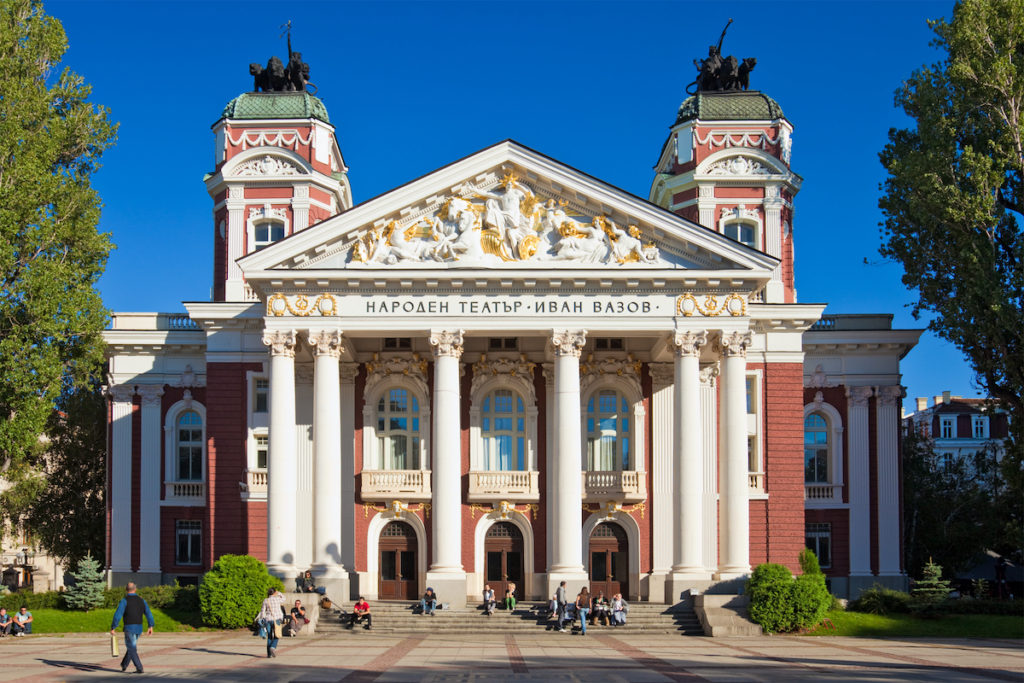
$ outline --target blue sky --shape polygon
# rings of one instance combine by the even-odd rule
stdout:
[[[106,154],[95,183],[105,203],[101,224],[117,245],[100,284],[106,306],[116,311],[179,311],[183,300],[209,300],[212,274],[212,207],[201,178],[213,168],[213,124],[230,98],[253,87],[247,64],[287,53],[279,25],[293,21],[293,49],[301,51],[334,123],[348,167],[355,201],[360,202],[500,140],[511,138],[646,199],[659,152],[694,73],[691,59],[703,55],[732,17],[723,52],[759,59],[750,84],[775,98],[795,127],[792,166],[805,180],[795,203],[796,282],[800,301],[830,303],[826,313],[893,312],[895,327],[921,328],[908,311],[914,296],[900,282],[901,268],[878,257],[880,211],[876,206],[883,174],[877,155],[890,127],[908,125],[893,103],[893,92],[916,67],[939,60],[926,19],[950,15],[953,2],[538,2],[102,2],[55,0],[45,8],[63,22],[71,45],[64,62],[93,85],[93,101],[108,106],[121,125],[118,145]],[[965,397],[979,395],[968,367],[957,349],[927,333],[902,363],[909,400],[950,390]]]

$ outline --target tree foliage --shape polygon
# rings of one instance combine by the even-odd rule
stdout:
[[[30,476],[35,465],[31,456],[39,453],[39,440],[57,400],[66,388],[83,385],[102,365],[102,331],[108,317],[94,285],[101,274],[111,247],[108,235],[97,232],[101,201],[89,183],[102,153],[115,141],[116,125],[109,120],[107,111],[86,101],[91,91],[80,76],[58,66],[68,43],[58,20],[46,15],[40,2],[33,0],[1,0],[0,9],[0,259],[0,409],[0,469],[9,481]]]
[[[913,128],[889,130],[889,142],[879,156],[888,173],[880,206],[884,215],[881,254],[902,263],[904,284],[920,293],[913,314],[931,313],[930,329],[959,348],[969,360],[983,388],[1010,411],[1016,444],[1010,457],[1020,458],[1024,385],[1024,310],[1024,239],[1020,224],[1024,203],[1024,0],[963,0],[954,7],[952,20],[930,22],[937,37],[932,43],[946,54],[942,62],[916,70],[896,93],[896,102],[913,121]]]
[[[269,587],[284,590],[281,580],[269,574],[264,563],[248,555],[222,555],[205,575],[199,589],[199,601],[203,622],[208,625],[223,628],[241,628],[250,625],[260,609]]]
[[[99,562],[90,554],[78,561],[77,570],[71,573],[75,580],[73,585],[68,588],[64,595],[65,604],[72,609],[88,610],[103,606],[105,601],[105,590],[106,586],[104,573]]]

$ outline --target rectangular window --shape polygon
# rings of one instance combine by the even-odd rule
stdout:
[[[256,469],[266,469],[268,460],[268,435],[255,435],[256,451]]]
[[[201,521],[179,520],[176,524],[176,565],[201,565]]]
[[[256,378],[254,384],[253,409],[253,413],[268,413],[269,385],[269,380],[264,378]]]
[[[493,351],[514,351],[518,349],[518,338],[489,338],[488,343],[488,350]]]
[[[987,438],[987,418],[980,416],[975,416],[973,419],[973,434],[975,439],[982,439]]]
[[[955,418],[951,417],[943,417],[941,420],[941,438],[945,439],[956,438],[955,425]]]
[[[748,415],[756,414],[756,405],[757,375],[746,376],[746,411]]]
[[[392,351],[411,350],[411,338],[397,338],[394,337],[390,338],[383,338],[383,350],[388,351]]]
[[[831,549],[831,523],[807,523],[805,526],[805,545],[815,553],[819,561],[820,568],[829,568],[832,566]]]
[[[624,340],[621,338],[597,338],[595,341],[595,350],[600,351],[619,351],[624,350]]]

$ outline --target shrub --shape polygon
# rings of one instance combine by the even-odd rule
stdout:
[[[77,571],[71,573],[74,579],[74,585],[68,588],[64,595],[64,602],[71,609],[89,610],[104,606],[106,582],[103,572],[98,561],[89,554],[79,561]]]
[[[911,592],[912,597],[923,606],[932,605],[942,602],[948,598],[950,590],[950,583],[941,578],[942,567],[930,561],[922,568],[922,578],[916,582]]]
[[[268,573],[265,565],[255,558],[245,555],[223,555],[214,564],[210,571],[205,574],[198,593],[201,614],[204,624],[221,628],[240,628],[250,625],[258,612],[269,587],[284,590],[282,582]]]
[[[849,603],[848,610],[853,611],[881,615],[896,613],[910,613],[911,596],[907,593],[887,588],[876,583],[871,589],[863,591],[857,599]]]
[[[822,573],[818,559],[813,551],[808,548],[804,548],[799,555],[799,562],[803,574],[812,574],[821,575]]]
[[[807,573],[797,577],[791,588],[794,624],[796,628],[803,629],[813,628],[819,624],[827,611],[832,606],[833,598],[826,587],[824,574],[818,573]]]
[[[50,591],[39,593],[34,593],[30,591],[7,593],[0,595],[0,607],[6,608],[10,614],[15,612],[23,605],[27,606],[30,611],[39,609],[56,608],[61,605],[61,594],[55,591]]]
[[[789,569],[782,565],[766,563],[756,567],[748,583],[748,591],[750,603],[749,611],[752,619],[767,633],[792,631],[794,627],[794,615],[792,597],[793,578]]]

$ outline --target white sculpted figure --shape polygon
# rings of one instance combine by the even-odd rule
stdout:
[[[480,228],[477,215],[468,200],[461,198],[454,198],[449,202],[446,220],[457,225],[458,235],[455,241],[450,247],[455,259],[463,258],[467,260],[481,260],[484,254],[481,244]]]
[[[484,225],[496,231],[501,238],[510,260],[518,259],[520,255],[520,241],[533,234],[532,223],[532,215],[524,215],[522,207],[524,202],[531,203],[536,200],[531,190],[517,182],[516,175],[508,172],[501,182],[504,192],[500,194],[495,192],[473,188],[474,192],[485,200]]]
[[[617,226],[611,220],[606,220],[607,233],[611,241],[611,255],[619,264],[634,262],[649,263],[658,261],[658,249],[652,245],[645,247],[639,238],[641,233],[636,225],[630,225],[628,231]]]
[[[559,260],[569,260],[587,263],[598,263],[606,261],[609,249],[607,237],[599,222],[602,218],[596,217],[592,225],[583,225],[569,219],[563,223],[562,232],[563,236],[555,247],[556,253],[555,258]]]

